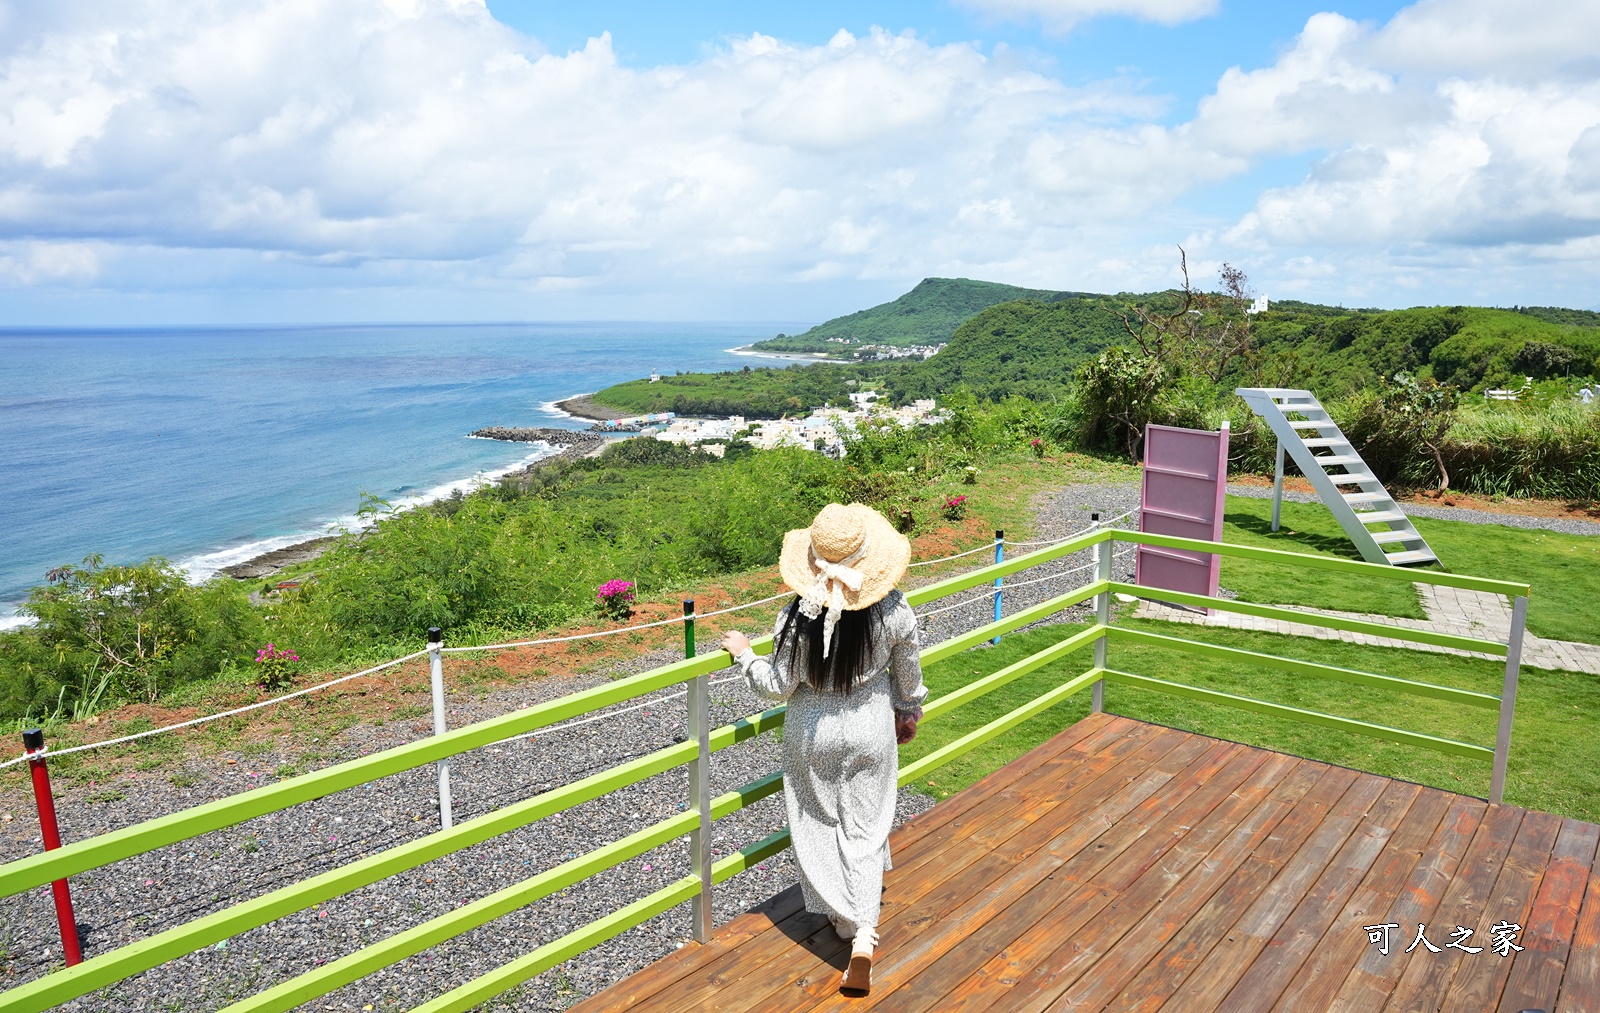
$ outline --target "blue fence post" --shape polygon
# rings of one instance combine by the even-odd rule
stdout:
[[[994,581],[994,609],[993,613],[994,621],[999,622],[1002,617],[1002,578],[997,577]],[[997,529],[995,533],[995,564],[1003,563],[1004,555],[1004,535],[1003,530]],[[1001,638],[997,635],[992,639],[991,644],[998,644]]]

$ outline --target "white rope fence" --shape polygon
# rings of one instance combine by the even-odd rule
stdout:
[[[267,700],[259,701],[226,711],[139,732],[116,738],[60,749],[39,751],[54,756],[59,756],[136,741],[159,734],[195,726],[271,706],[384,670],[427,655],[427,651],[423,650],[370,668]],[[21,756],[0,763],[0,770],[24,762],[34,753]]]
[[[258,701],[225,711],[110,739],[32,754],[25,754],[0,762],[0,771],[25,762],[32,756],[46,754],[60,756],[123,744],[220,720],[272,706],[382,671],[428,655],[429,651],[423,650],[353,673],[265,700]],[[443,647],[440,653],[467,653],[581,641],[681,623],[688,619],[702,619],[731,613],[771,603],[793,594],[787,590],[769,597],[705,613],[696,613],[632,626],[588,633],[485,645]],[[548,734],[553,731],[577,726],[675,698],[684,694],[685,690],[669,696],[538,731],[532,734]],[[1059,544],[1085,532],[1113,523],[1136,512],[1131,510],[1118,516],[1058,538],[1028,542],[1005,540],[1005,544],[1024,546]],[[988,542],[972,549],[935,559],[912,563],[912,567],[929,566],[993,550],[994,542]],[[921,614],[920,619],[994,596],[996,590],[988,590],[972,598]],[[1089,567],[1078,568],[1034,580],[1005,585],[1008,590],[1056,579]],[[1116,555],[1125,556],[1131,547]],[[718,684],[733,680],[725,679],[711,684]],[[517,736],[507,742],[530,736]]]

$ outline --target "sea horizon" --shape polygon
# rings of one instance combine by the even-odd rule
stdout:
[[[716,371],[749,365],[748,343],[803,325],[792,321],[722,322],[555,321],[496,323],[384,323],[0,327],[0,471],[6,475],[5,528],[0,534],[0,630],[28,621],[14,611],[49,569],[101,553],[108,564],[134,563],[157,555],[172,561],[197,582],[257,555],[359,525],[358,502],[365,492],[406,509],[490,482],[555,452],[543,445],[470,438],[486,425],[584,430],[591,423],[555,407],[558,402],[651,373]]]

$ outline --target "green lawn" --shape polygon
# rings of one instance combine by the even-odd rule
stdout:
[[[1107,686],[1107,709],[1114,713],[1481,797],[1488,795],[1489,763],[1124,686]],[[1195,656],[1163,648],[1118,643],[1110,646],[1110,665],[1121,670],[1492,747],[1498,712]],[[1589,821],[1600,821],[1600,737],[1592,734],[1600,719],[1600,680],[1577,674],[1524,669],[1521,677],[1505,801]],[[1129,620],[1130,627],[1420,681],[1498,694],[1504,669],[1498,663],[1424,652],[1377,648],[1246,631],[1180,628],[1157,621]],[[915,742],[902,750],[902,763],[909,762],[1005,713],[1091,666],[1089,647],[947,715],[925,722]],[[1049,738],[1088,713],[1088,690],[936,771],[915,786],[937,798],[953,793]],[[1066,624],[1008,636],[996,647],[972,650],[929,667],[924,676],[935,698],[1047,647],[1081,628]]]
[[[1525,582],[1531,586],[1528,629],[1544,638],[1600,643],[1600,620],[1595,619],[1594,601],[1600,600],[1600,537],[1415,517],[1413,521],[1450,572]],[[1367,580],[1313,570],[1286,571],[1278,565],[1224,557],[1220,583],[1244,599],[1263,603],[1300,605],[1417,618],[1424,616],[1413,586],[1400,581]],[[1270,500],[1229,496],[1224,519],[1224,541],[1360,559],[1329,511],[1319,504],[1283,503],[1281,531],[1270,532]]]
[[[1426,617],[1414,586],[1408,582],[1374,578],[1362,578],[1315,569],[1285,567],[1280,564],[1223,556],[1220,584],[1243,599],[1259,603],[1293,605],[1422,619]],[[1228,496],[1225,508],[1223,542],[1359,560],[1360,556],[1328,510],[1320,504],[1283,503],[1280,531],[1270,531],[1271,500]]]

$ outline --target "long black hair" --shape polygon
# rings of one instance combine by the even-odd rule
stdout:
[[[866,609],[843,611],[833,630],[832,643],[827,657],[823,658],[823,636],[825,613],[809,619],[799,610],[799,596],[785,608],[783,622],[775,640],[773,656],[792,671],[798,666],[806,683],[816,690],[848,694],[869,665],[878,639],[882,634],[883,615],[897,594],[893,593]]]

